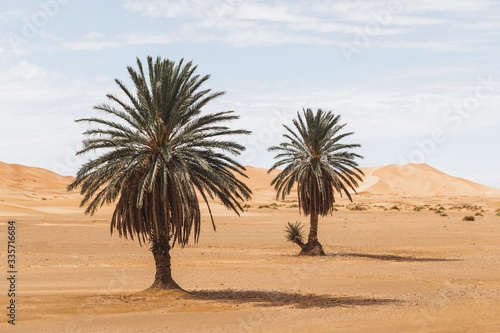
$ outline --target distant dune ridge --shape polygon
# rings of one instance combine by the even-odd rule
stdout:
[[[50,189],[65,188],[74,178],[70,176],[62,176],[54,172],[42,168],[26,166],[17,164],[9,164],[0,162],[0,187],[22,188],[27,189]]]
[[[437,197],[441,196],[452,197],[458,196],[463,197],[487,196],[492,197],[500,197],[500,189],[495,188],[483,185],[461,178],[451,176],[436,169],[426,164],[408,164],[404,166],[396,165],[381,166],[383,167],[359,168],[364,172],[365,176],[357,190],[358,194],[373,195],[414,196],[422,196]],[[248,184],[252,191],[259,193],[264,192],[269,193],[274,191],[270,184],[271,180],[280,172],[274,170],[271,174],[267,174],[267,169],[246,166],[249,179]]]
[[[369,195],[418,196],[479,196],[500,197],[500,189],[483,185],[464,179],[451,176],[425,164],[408,164],[404,166],[392,165],[360,169],[366,174],[364,180],[356,191],[360,194]],[[51,192],[59,190],[61,194],[65,194],[65,188],[74,178],[70,176],[63,176],[48,170],[40,168],[0,162],[0,188],[15,190],[20,195],[22,191],[35,192],[47,190]],[[242,178],[256,195],[262,194],[268,197],[274,195],[274,189],[269,183],[280,172],[276,170],[268,174],[267,169],[247,166],[248,179]],[[5,193],[4,191],[0,191],[0,195]]]
[[[461,178],[451,176],[436,169],[426,164],[408,164],[404,166],[396,165],[390,165],[381,167],[365,168],[361,168],[365,174],[364,181],[357,190],[359,194],[382,195],[407,196],[491,196],[500,197],[500,189],[495,188],[483,185]]]

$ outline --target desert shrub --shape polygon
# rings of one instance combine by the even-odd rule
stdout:
[[[244,204],[242,207],[245,209],[251,208],[252,206],[248,204]]]
[[[467,215],[463,217],[462,221],[475,221],[475,217],[471,215]]]
[[[421,211],[423,207],[421,206],[415,206],[413,209],[413,211]]]
[[[445,217],[448,216],[446,212],[444,211],[443,211],[439,214],[441,217]]]
[[[458,209],[464,209],[470,211],[475,211],[482,210],[482,206],[466,204],[458,207],[460,208]]]
[[[289,222],[284,231],[287,241],[294,242],[299,241],[297,242],[302,242],[303,237],[303,228],[304,226],[298,221],[297,221],[293,224]]]
[[[297,208],[300,206],[297,204],[293,204],[287,207],[291,208]]]
[[[351,211],[360,211],[367,210],[366,206],[362,204],[349,204],[348,206],[347,204],[347,209]]]
[[[42,197],[41,200],[48,200],[44,197]]]
[[[497,211],[496,216],[500,216],[500,212],[498,212]]]
[[[399,206],[395,205],[393,206],[389,209],[394,210],[400,211],[401,209]]]
[[[259,209],[264,208],[274,209],[278,209],[278,207],[283,206],[284,206],[284,204],[282,205],[275,203],[271,203],[273,204],[262,205],[258,206]]]
[[[481,212],[477,212],[476,211],[475,216],[481,216],[482,218],[483,214]]]

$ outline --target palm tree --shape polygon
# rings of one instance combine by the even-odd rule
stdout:
[[[357,168],[358,166],[354,159],[363,157],[348,150],[361,146],[357,144],[343,144],[339,141],[354,133],[347,133],[339,134],[346,124],[339,125],[340,115],[335,115],[330,111],[326,112],[320,109],[314,114],[311,109],[303,110],[303,116],[297,111],[297,119],[293,120],[296,132],[284,125],[288,133],[282,135],[288,140],[277,146],[270,147],[268,151],[275,151],[279,152],[275,157],[277,161],[268,172],[284,166],[283,170],[271,182],[277,192],[276,198],[288,196],[296,183],[297,186],[299,210],[303,212],[306,216],[310,215],[310,230],[307,243],[303,243],[302,238],[301,227],[299,223],[294,224],[288,223],[287,229],[288,239],[301,247],[300,255],[325,255],[317,236],[318,226],[318,215],[324,216],[333,212],[336,192],[342,196],[343,192],[352,201],[349,188],[356,193],[355,189],[358,185],[357,180],[362,180],[363,172]]]
[[[106,97],[117,105],[101,104],[94,108],[105,113],[107,118],[94,117],[76,120],[90,123],[96,126],[84,132],[83,148],[78,154],[96,151],[101,153],[82,166],[68,190],[79,188],[83,198],[80,206],[86,206],[85,214],[92,214],[102,205],[118,201],[111,220],[111,234],[115,229],[121,236],[132,239],[136,238],[140,244],[149,243],[156,263],[156,274],[151,289],[180,289],[171,276],[170,248],[177,243],[184,247],[193,231],[195,242],[199,239],[201,218],[199,198],[207,204],[214,231],[215,226],[208,200],[217,198],[229,209],[239,214],[242,209],[240,201],[250,199],[251,191],[235,174],[245,177],[245,168],[231,158],[229,154],[238,155],[245,147],[225,138],[229,135],[250,134],[245,130],[233,130],[223,124],[239,118],[231,111],[202,114],[202,107],[224,93],[200,88],[211,77],[195,74],[196,67],[190,62],[184,65],[182,59],[177,65],[171,61],[147,57],[149,75],[145,76],[141,61],[137,59],[138,72],[131,67],[127,68],[136,89],[136,95],[132,94],[120,80],[115,81],[127,98],[127,102],[111,94]]]

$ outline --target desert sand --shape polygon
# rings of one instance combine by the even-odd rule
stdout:
[[[320,219],[319,238],[328,255],[324,257],[297,257],[298,247],[285,241],[283,230],[287,222],[301,221],[308,226],[308,218],[300,215],[293,195],[282,201],[276,199],[265,169],[248,167],[248,183],[255,195],[240,218],[215,202],[211,203],[218,231],[213,232],[206,209],[199,243],[171,250],[174,279],[189,293],[159,293],[143,292],[153,281],[155,271],[153,258],[147,247],[109,233],[109,222],[113,207],[105,207],[94,216],[84,216],[78,193],[64,191],[72,177],[64,177],[43,169],[0,163],[0,234],[2,271],[6,277],[7,220],[15,220],[17,229],[17,313],[15,330],[7,321],[5,305],[0,323],[0,332],[35,332],[500,332],[500,218],[496,211],[500,209],[500,190],[450,176],[426,165],[388,166],[363,169],[366,175],[352,204],[340,197],[334,214]],[[3,277],[0,286],[2,304],[7,304],[7,281]],[[475,221],[462,221],[465,215],[475,215]]]

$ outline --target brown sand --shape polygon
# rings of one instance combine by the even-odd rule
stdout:
[[[294,206],[293,197],[286,202],[275,201],[272,189],[267,185],[272,176],[257,168],[249,168],[250,186],[256,192],[252,206],[239,218],[218,204],[212,204],[218,230],[214,233],[205,213],[200,243],[172,249],[174,278],[188,292],[156,294],[141,292],[153,282],[154,260],[147,247],[141,247],[135,242],[109,235],[109,219],[113,207],[106,207],[94,216],[84,216],[78,206],[79,194],[63,192],[69,179],[44,170],[15,166],[14,177],[7,175],[3,163],[0,167],[0,237],[3,249],[7,238],[7,221],[15,218],[17,227],[17,310],[16,331],[23,332],[500,332],[500,218],[494,211],[500,207],[500,196],[496,197],[494,189],[446,175],[425,165],[407,167],[414,168],[401,196],[400,170],[395,166],[369,169],[362,194],[355,197],[356,203],[370,208],[362,211],[349,210],[344,199],[340,200],[338,210],[333,215],[320,219],[319,237],[329,256],[318,258],[295,257],[298,247],[285,241],[283,230],[287,221],[307,221]],[[0,299],[6,304],[7,281],[2,277]],[[0,331],[12,331],[6,316],[2,314]],[[482,216],[477,216],[475,222],[462,221],[463,215],[473,215],[483,209]],[[430,182],[436,183],[423,195],[416,191]],[[479,196],[461,196],[463,187]],[[434,213],[440,206],[444,207],[447,217]],[[1,263],[5,273],[6,255],[2,249]],[[276,202],[277,208],[257,208]]]

